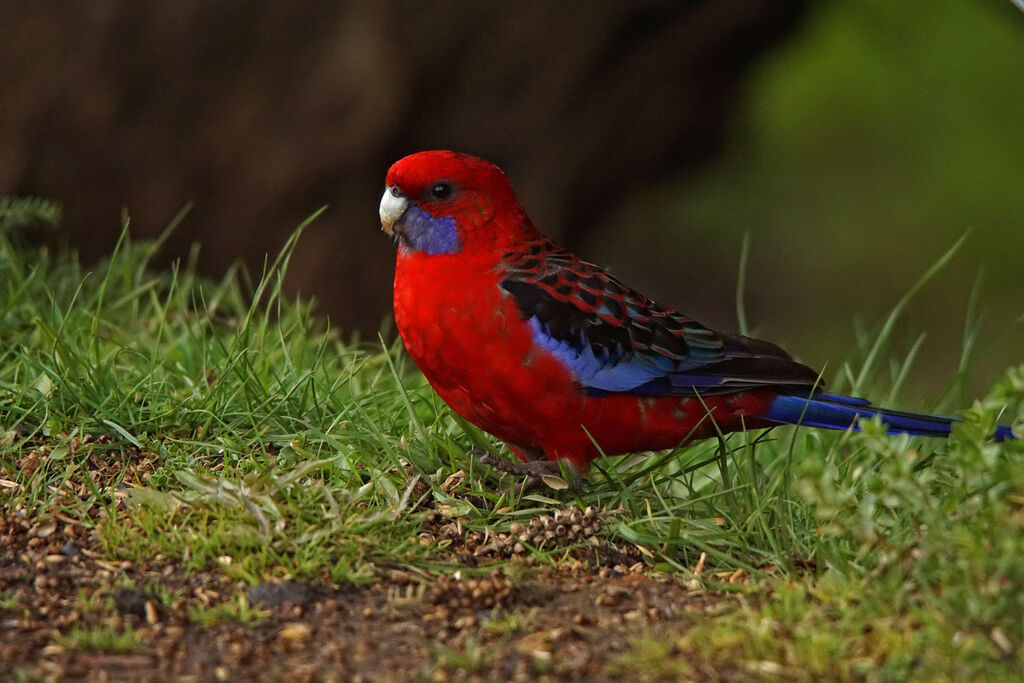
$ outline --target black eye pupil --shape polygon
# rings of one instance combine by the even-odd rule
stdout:
[[[451,193],[451,188],[450,184],[442,182],[434,185],[431,189],[432,196],[437,199],[446,199]]]

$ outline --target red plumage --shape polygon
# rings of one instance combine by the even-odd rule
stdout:
[[[526,257],[539,241],[547,252],[558,249],[536,231],[519,204],[505,175],[495,166],[470,156],[446,152],[425,152],[407,157],[391,166],[386,183],[432,217],[455,217],[461,246],[452,253],[430,254],[400,242],[394,284],[395,319],[408,353],[444,401],[460,415],[507,443],[522,458],[568,459],[584,474],[599,453],[595,441],[607,455],[675,447],[687,440],[716,434],[709,413],[724,433],[761,424],[755,417],[765,411],[777,392],[769,389],[688,398],[611,393],[601,396],[588,395],[559,358],[538,344],[516,301],[500,285],[510,266]],[[439,180],[458,188],[447,199],[437,200],[428,194]],[[623,286],[624,293],[637,295]]]

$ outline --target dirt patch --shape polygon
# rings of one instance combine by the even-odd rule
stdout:
[[[147,567],[104,559],[90,530],[73,520],[54,517],[40,521],[28,519],[18,510],[5,509],[0,518],[0,675],[93,680],[388,680],[466,678],[525,680],[538,676],[604,678],[606,668],[637,634],[681,630],[723,600],[698,588],[646,575],[642,564],[603,566],[570,557],[547,568],[518,559],[492,572],[471,569],[438,579],[396,569],[374,584],[334,588],[296,582],[250,587],[233,581],[217,569],[190,574],[158,557]],[[430,517],[423,533],[451,533],[453,521]],[[452,549],[472,558],[476,536],[459,539]]]
[[[374,584],[336,586],[292,581],[252,586],[233,579],[218,566],[192,572],[159,555],[142,565],[109,557],[96,531],[109,511],[94,503],[75,520],[60,509],[28,511],[0,501],[0,679],[117,681],[318,680],[502,679],[608,678],[633,638],[652,635],[667,640],[730,599],[704,591],[698,582],[683,583],[650,573],[637,546],[611,543],[601,534],[602,525],[617,513],[569,508],[545,512],[500,532],[471,531],[468,521],[435,508],[425,515],[418,540],[436,549],[438,559],[463,569],[438,576],[401,568],[380,568]],[[152,459],[139,452],[119,459],[89,458],[89,474],[92,485],[109,493],[109,505],[123,507],[128,483],[143,484],[152,473]],[[40,443],[19,462],[20,469],[46,469],[61,452]],[[84,500],[88,490],[65,485],[66,490],[50,488],[60,500]],[[90,439],[70,442],[72,452],[82,445],[105,446]],[[743,581],[741,574],[721,579]],[[729,672],[707,671],[717,678]]]

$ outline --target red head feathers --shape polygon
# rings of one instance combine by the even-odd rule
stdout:
[[[408,156],[395,163],[388,172],[386,182],[387,187],[381,201],[380,212],[382,227],[386,232],[395,234],[406,247],[432,254],[488,248],[508,248],[536,234],[518,201],[507,177],[501,169],[486,161],[469,155],[447,151],[425,151]]]

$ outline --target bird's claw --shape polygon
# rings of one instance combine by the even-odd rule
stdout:
[[[529,460],[522,463],[497,456],[481,449],[472,449],[466,453],[483,464],[505,473],[528,478],[516,486],[517,497],[535,490],[542,486],[554,489],[568,488],[575,483],[575,477],[571,477],[572,482],[568,483],[563,476],[562,467],[558,461],[544,460]]]

